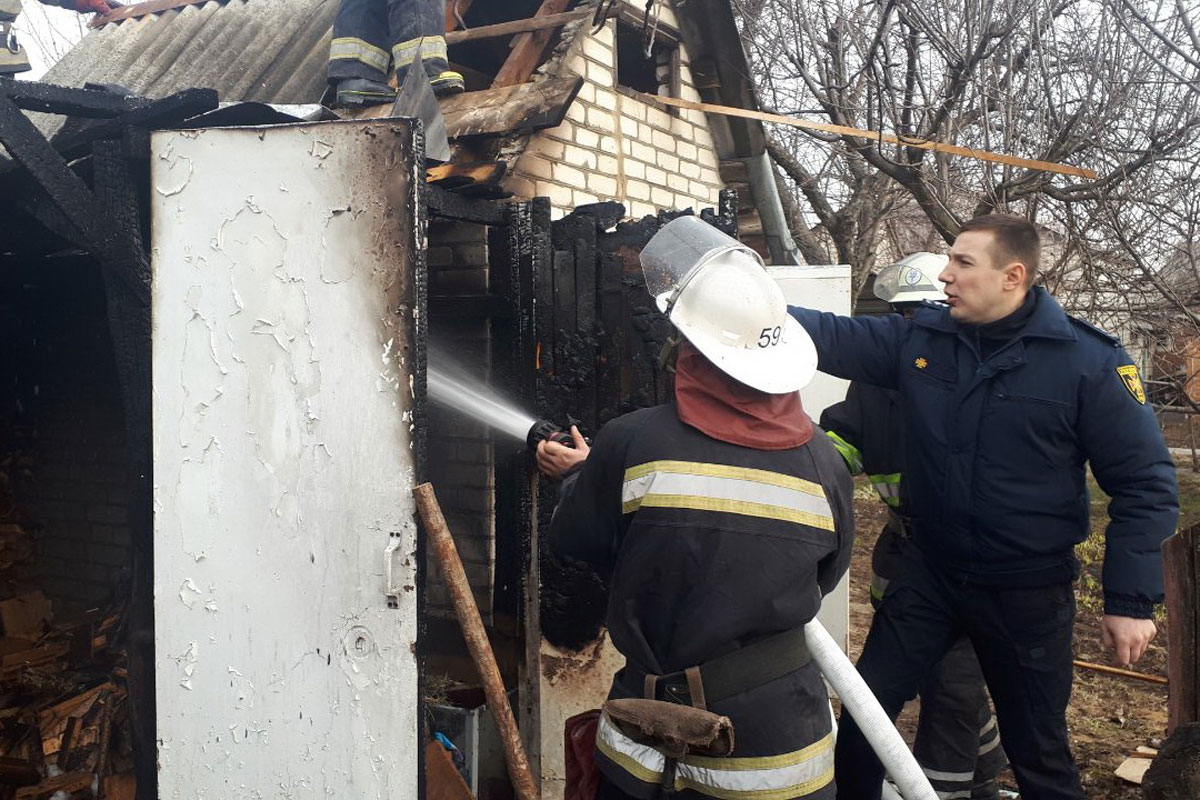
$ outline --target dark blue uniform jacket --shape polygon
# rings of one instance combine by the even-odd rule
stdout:
[[[954,321],[946,308],[927,304],[909,321],[899,316],[851,318],[795,307],[789,310],[816,341],[822,372],[901,390],[908,427],[908,462],[903,489],[914,524],[914,540],[929,560],[964,579],[995,585],[1035,585],[1070,580],[1078,571],[1072,548],[1088,536],[1089,505],[1084,466],[1088,461],[1100,487],[1111,497],[1103,578],[1107,613],[1146,618],[1163,594],[1160,543],[1175,530],[1178,506],[1174,467],[1135,373],[1117,369],[1133,363],[1116,338],[1070,316],[1039,286],[1034,311],[1021,333],[983,359],[973,330]]]

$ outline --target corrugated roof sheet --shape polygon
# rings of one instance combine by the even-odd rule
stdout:
[[[87,82],[120,84],[146,97],[161,98],[186,88],[216,88],[222,101],[255,101],[271,103],[310,103],[319,101],[325,86],[325,70],[332,24],[339,0],[217,0],[94,28],[43,77],[44,82],[81,88]]]

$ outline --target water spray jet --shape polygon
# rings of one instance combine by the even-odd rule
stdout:
[[[534,451],[541,441],[552,441],[574,448],[574,442],[570,434],[560,426],[546,419],[536,418],[507,402],[480,381],[464,374],[453,375],[449,370],[431,366],[427,372],[429,396],[433,401],[453,408],[492,427],[496,430],[525,442]]]

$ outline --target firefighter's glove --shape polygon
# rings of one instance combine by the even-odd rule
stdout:
[[[113,0],[75,0],[74,8],[79,13],[96,13],[104,15],[110,13],[116,8],[120,8],[122,4]]]

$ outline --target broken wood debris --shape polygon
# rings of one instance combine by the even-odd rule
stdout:
[[[121,645],[124,604],[90,611],[69,620],[55,618],[51,601],[41,591],[24,589],[22,566],[32,553],[29,531],[38,527],[24,518],[9,490],[17,461],[10,457],[0,461],[0,536],[0,725],[0,798],[28,800],[79,800],[102,797],[117,800],[134,798],[132,736],[125,683],[125,653]]]

